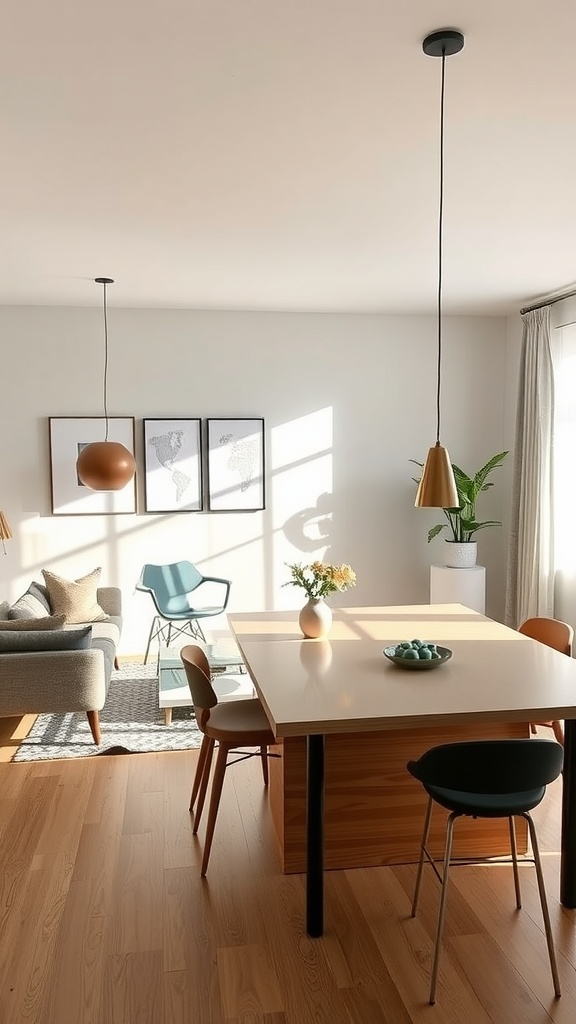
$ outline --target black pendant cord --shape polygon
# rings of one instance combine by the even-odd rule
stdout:
[[[107,311],[107,282],[103,282],[104,296],[104,329],[105,349],[104,372],[104,401],[103,401],[105,420],[105,441],[108,442],[109,428],[109,423],[107,399],[107,387],[108,365],[108,334]]]
[[[437,423],[436,444],[440,445],[441,376],[442,344],[442,287],[443,265],[443,216],[444,194],[444,105],[445,83],[445,67],[446,53],[443,47],[441,62],[440,131],[439,199],[438,238],[438,284],[437,307],[438,324],[437,329],[437,392],[436,405]]]
[[[114,279],[108,278],[100,277],[95,279],[95,282],[103,285],[103,305],[104,327],[104,341],[105,345],[104,360],[104,366],[103,403],[105,422],[105,442],[108,442],[109,430],[109,422],[107,392],[108,362],[108,331],[107,308],[107,286],[114,283]]]

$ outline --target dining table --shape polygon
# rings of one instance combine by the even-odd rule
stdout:
[[[332,626],[326,639],[305,639],[298,626],[298,611],[229,612],[228,621],[275,737],[306,737],[306,932],[313,937],[322,936],[324,928],[324,745],[328,735],[471,723],[565,721],[561,840],[560,901],[567,908],[576,908],[576,660],[542,644],[497,621],[458,603],[334,608]],[[415,639],[451,649],[452,657],[431,671],[407,671],[385,658],[384,648]]]

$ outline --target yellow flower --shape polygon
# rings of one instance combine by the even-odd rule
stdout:
[[[302,587],[309,598],[316,599],[324,597],[335,591],[343,591],[356,584],[356,574],[349,564],[344,564],[337,566],[326,564],[317,560],[308,565],[297,563],[292,564],[286,563],[291,573],[292,578],[283,585],[293,585]]]

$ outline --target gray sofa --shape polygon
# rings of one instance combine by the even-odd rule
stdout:
[[[97,590],[97,601],[108,617],[100,621],[64,625],[63,629],[78,631],[87,626],[91,626],[91,645],[88,649],[68,650],[45,650],[8,653],[0,651],[0,717],[45,713],[86,712],[95,744],[101,743],[99,712],[104,706],[113,668],[116,662],[116,649],[120,638],[122,622],[121,591],[114,587],[104,587]],[[44,635],[55,634],[56,630],[49,630]]]

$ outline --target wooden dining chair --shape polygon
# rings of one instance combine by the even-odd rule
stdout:
[[[193,834],[197,833],[206,796],[215,745],[218,741],[218,750],[211,791],[205,842],[201,870],[201,877],[206,874],[225,773],[228,763],[228,752],[239,746],[255,747],[261,758],[264,784],[268,786],[268,746],[276,741],[261,703],[257,697],[220,703],[212,685],[209,665],[205,653],[199,646],[192,644],[182,648],[180,652],[191,694],[195,712],[197,726],[203,734],[203,738],[191,793],[190,810],[194,810],[194,805],[197,800],[193,823]],[[242,754],[233,762],[253,756],[251,752]]]
[[[539,617],[533,617],[524,621],[519,628],[519,632],[567,655],[572,657],[572,649],[574,630],[569,624],[555,618]],[[536,734],[536,725],[552,728],[556,739],[560,744],[564,744],[564,735],[563,726],[560,721],[549,721],[545,722],[531,723],[531,733]]]

